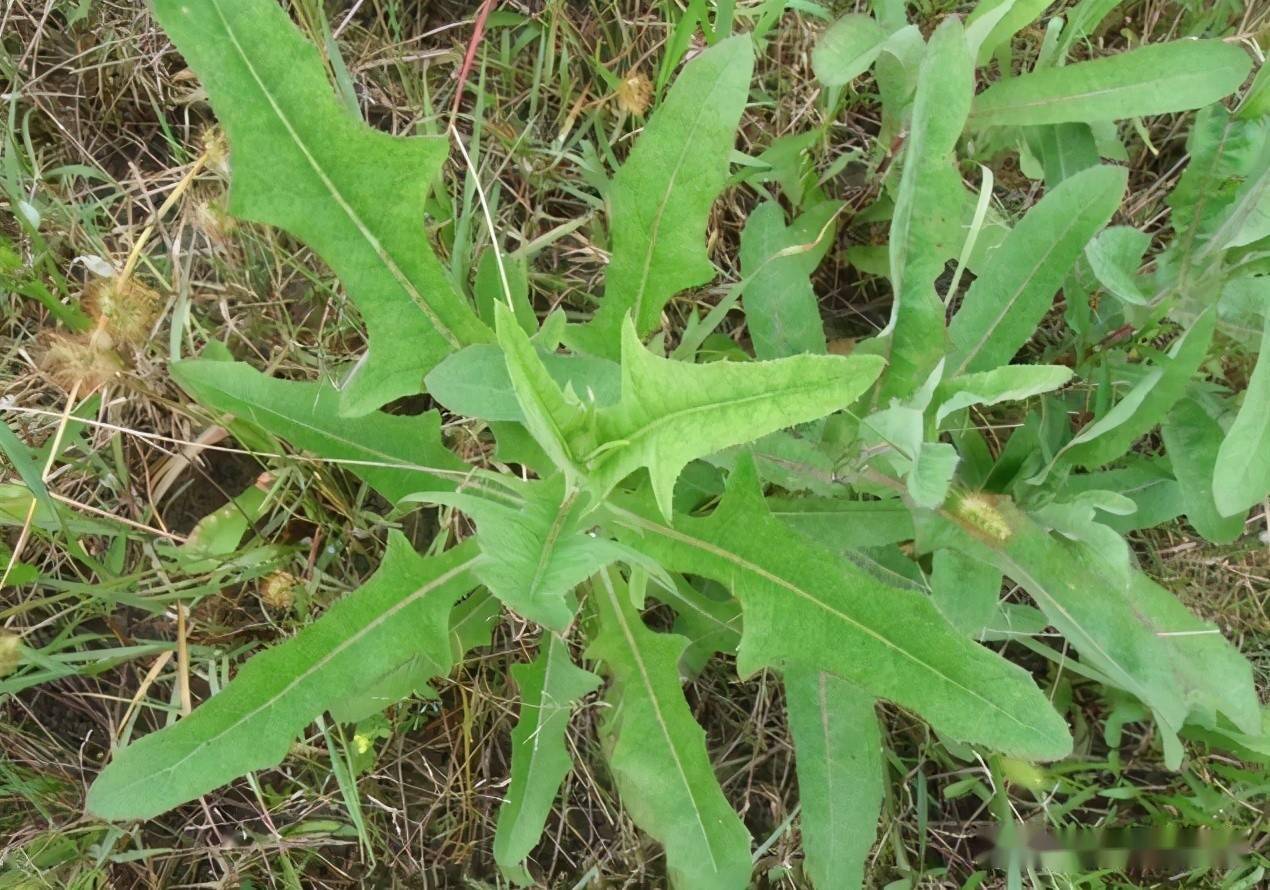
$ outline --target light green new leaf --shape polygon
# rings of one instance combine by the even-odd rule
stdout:
[[[429,395],[455,415],[489,421],[524,421],[524,415],[517,400],[502,349],[494,344],[479,344],[467,347],[450,355],[428,374],[425,381]],[[572,388],[580,399],[600,405],[616,403],[620,392],[620,374],[617,362],[585,355],[569,355],[537,349],[538,355],[553,380],[562,388]]]
[[[890,272],[893,300],[886,353],[890,361],[881,386],[882,399],[906,396],[923,382],[946,352],[945,308],[935,288],[936,279],[943,273],[946,260],[962,247],[947,240],[949,232],[959,233],[964,192],[952,154],[963,128],[973,92],[973,62],[958,18],[947,17],[934,32],[919,70],[910,132],[904,151],[904,164],[890,230]]]
[[[812,65],[817,78],[826,86],[841,86],[849,83],[871,66],[889,37],[889,33],[870,16],[861,14],[847,14],[834,23],[818,40],[813,50]]]
[[[784,212],[778,202],[770,201],[760,205],[752,211],[742,232],[739,252],[743,277],[746,322],[757,358],[768,359],[804,353],[822,354],[826,352],[826,341],[817,298],[809,279],[833,239],[833,219],[842,206],[840,202],[824,201],[813,206],[787,228],[784,222]]]
[[[572,765],[565,740],[572,707],[601,684],[599,677],[573,664],[566,643],[554,633],[545,632],[538,656],[532,663],[515,665],[510,669],[521,696],[520,716],[512,735],[511,778],[506,797],[499,811],[494,840],[494,858],[505,873],[522,881],[528,878],[523,862],[539,841],[561,784]]]
[[[982,0],[966,19],[966,26],[968,37],[975,29],[976,24],[982,21],[990,24],[990,28],[977,46],[976,65],[986,65],[998,47],[1010,40],[1013,35],[1034,21],[1052,4],[1054,0]]]
[[[1005,366],[1031,337],[1053,301],[1053,297],[1091,237],[1112,217],[1124,193],[1128,173],[1121,168],[1098,166],[1074,174],[1049,191],[1014,227],[970,288],[948,328],[954,351],[949,376]]]
[[[846,681],[828,673],[795,669],[784,672],[784,685],[790,732],[794,742],[801,814],[801,832],[805,859],[804,870],[818,890],[846,890],[863,886],[864,865],[876,836],[883,791],[884,767],[880,733],[873,699]]]
[[[1252,67],[1248,54],[1237,45],[1218,40],[1185,40],[1145,46],[1102,58],[1060,67],[1044,68],[998,81],[976,97],[968,120],[971,127],[1039,125],[1114,120],[1201,108],[1237,90]]]
[[[948,508],[945,514],[959,531],[951,543],[992,564],[1024,588],[1049,619],[1089,665],[1152,708],[1165,729],[1175,734],[1189,716],[1209,725],[1219,711],[1240,727],[1259,727],[1260,715],[1250,666],[1213,626],[1196,618],[1170,594],[1139,571],[1120,572],[1087,544],[1052,535],[1005,499],[977,493]]]
[[[623,319],[630,313],[641,336],[658,327],[663,307],[676,292],[707,282],[716,274],[705,247],[705,232],[711,206],[726,183],[739,120],[747,99],[753,63],[753,48],[749,37],[742,35],[721,41],[689,62],[645,127],[630,155],[613,179],[608,194],[612,248],[602,304],[589,325],[571,332],[575,345],[597,356],[616,357],[619,351]]]
[[[475,585],[470,573],[476,558],[475,543],[467,543],[434,558],[417,556],[403,535],[393,532],[381,566],[366,584],[332,606],[325,614],[294,637],[251,658],[224,689],[176,724],[151,734],[118,751],[90,788],[86,805],[89,812],[106,819],[144,819],[195,798],[250,771],[273,766],[284,758],[298,732],[328,708],[376,682],[403,652],[427,649],[447,671],[452,663],[448,621],[456,600]]]
[[[366,322],[371,348],[344,391],[344,413],[363,414],[396,397],[418,392],[424,374],[452,349],[493,338],[464,300],[429,247],[423,227],[425,197],[445,161],[447,149],[444,138],[399,138],[374,130],[352,116],[332,93],[318,49],[304,39],[279,4],[258,0],[154,0],[155,16],[203,83],[229,139],[232,156],[231,211],[240,217],[280,227],[308,243],[339,276]]]
[[[191,359],[170,365],[172,377],[204,406],[250,422],[323,459],[337,463],[394,503],[411,493],[426,490],[452,490],[469,468],[442,445],[439,414],[432,410],[416,416],[399,416],[376,412],[358,419],[355,427],[339,415],[340,393],[328,384],[274,379],[243,363]]]
[[[737,668],[744,677],[763,667],[832,672],[872,694],[914,710],[943,734],[1028,758],[1051,759],[1066,755],[1072,744],[1065,725],[1025,671],[965,638],[940,615],[926,595],[885,585],[851,563],[787,529],[766,510],[751,462],[740,461],[730,477],[728,491],[719,507],[707,518],[680,517],[672,526],[662,523],[648,507],[610,508],[620,537],[673,571],[705,575],[731,589],[743,608],[743,633]]]
[[[503,351],[507,370],[522,416],[522,421],[534,439],[551,460],[564,474],[568,483],[573,484],[579,473],[578,455],[573,450],[572,441],[584,435],[586,427],[586,411],[577,398],[562,390],[552,378],[536,348],[518,324],[510,308],[499,302],[495,307],[497,339]]]
[[[1215,329],[1216,312],[1209,308],[1174,343],[1164,361],[1157,364],[1140,380],[1103,416],[1082,429],[1059,453],[1055,460],[1081,467],[1094,468],[1110,462],[1126,453],[1138,439],[1159,424],[1182,395],[1205,357]]]
[[[1065,366],[1047,365],[1003,366],[991,371],[968,374],[943,382],[936,391],[936,424],[940,423],[951,413],[972,405],[993,405],[1006,401],[1017,401],[1060,388],[1071,380],[1073,371]]]
[[[607,564],[629,556],[626,550],[616,543],[586,533],[586,502],[576,491],[567,491],[563,477],[557,474],[548,479],[527,484],[522,504],[513,506],[466,493],[442,493],[419,495],[419,500],[453,506],[468,514],[477,524],[477,538],[482,554],[474,573],[503,603],[520,615],[562,634],[572,621],[576,606],[573,589]]]
[[[1161,432],[1168,456],[1179,485],[1188,522],[1204,537],[1212,543],[1229,544],[1241,535],[1244,525],[1244,516],[1241,512],[1225,518],[1218,511],[1214,496],[1213,487],[1219,452],[1224,435],[1221,426],[1195,400],[1183,399],[1177,403],[1161,426]]]
[[[694,719],[680,687],[679,662],[688,642],[684,637],[650,631],[632,605],[627,589],[611,571],[604,571],[593,586],[592,599],[599,617],[599,631],[587,654],[602,662],[613,683],[606,699],[612,707],[611,716],[603,727],[609,763],[625,808],[637,825],[664,846],[672,887],[682,890],[740,890],[748,885],[752,867],[748,832],[723,794],[706,749],[704,732]]]
[[[1261,501],[1270,491],[1270,315],[1265,321],[1258,359],[1237,415],[1219,449],[1213,483],[1213,490],[1217,511],[1224,516],[1238,515]]]
[[[878,377],[882,361],[873,355],[848,357],[803,355],[765,362],[716,362],[704,365],[673,361],[655,355],[642,345],[629,318],[624,326],[622,349],[622,394],[618,403],[587,413],[556,386],[523,333],[499,316],[498,333],[508,353],[509,369],[532,434],[559,465],[584,474],[597,501],[638,468],[648,467],[658,504],[667,517],[671,512],[674,484],[681,470],[692,460],[825,415],[849,405]]]

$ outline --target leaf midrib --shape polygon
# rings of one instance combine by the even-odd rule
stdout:
[[[878,641],[893,651],[999,713],[1034,737],[1041,737],[1036,728],[1020,720],[1004,708],[954,679],[861,623],[849,615],[829,605],[812,593],[748,560],[733,552],[682,532],[650,521],[636,514],[614,505],[608,508],[629,526],[633,525],[709,553],[790,592]]]

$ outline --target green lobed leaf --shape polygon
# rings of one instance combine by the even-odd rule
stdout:
[[[804,536],[836,552],[855,548],[879,546],[911,540],[915,533],[909,508],[897,498],[888,500],[852,500],[822,497],[769,497],[766,502],[771,515]]]
[[[1067,639],[1084,660],[1115,684],[1151,707],[1165,730],[1175,734],[1189,716],[1209,726],[1219,711],[1241,728],[1259,726],[1260,716],[1250,665],[1214,626],[1196,618],[1169,593],[1139,571],[1120,572],[1087,544],[1053,535],[1017,508],[1009,499],[973,492],[943,511],[958,533],[950,540],[958,547],[991,563],[1026,590],[1052,624]]]
[[[770,201],[757,206],[750,214],[742,231],[739,254],[744,280],[744,304],[747,326],[756,356],[763,360],[805,353],[822,354],[826,352],[826,341],[817,298],[809,279],[833,239],[833,221],[842,206],[841,202],[825,201],[816,204],[787,227],[784,222],[784,212],[778,202]]]
[[[602,662],[613,683],[606,697],[613,710],[602,731],[607,740],[608,761],[625,807],[636,824],[664,846],[671,886],[683,890],[740,890],[748,885],[752,868],[749,833],[723,794],[707,753],[704,733],[693,717],[680,687],[679,662],[689,642],[683,637],[651,631],[631,604],[628,591],[611,571],[603,571],[594,585],[591,598],[599,617],[599,630],[587,654]]]
[[[939,611],[956,627],[972,639],[982,639],[998,615],[1002,584],[1002,573],[994,567],[959,550],[953,549],[939,549],[934,553],[930,578],[931,597]]]
[[[959,19],[950,16],[941,23],[931,38],[918,73],[911,128],[904,151],[904,162],[890,230],[890,275],[894,300],[888,329],[889,339],[885,346],[888,364],[881,388],[882,399],[905,396],[917,388],[946,353],[945,308],[935,288],[936,279],[943,273],[946,260],[962,246],[946,241],[949,231],[959,233],[964,191],[952,154],[964,126],[973,90],[973,63]]]
[[[1059,67],[1047,67],[996,82],[976,97],[968,120],[971,127],[1038,125],[1116,120],[1199,108],[1219,100],[1240,87],[1252,64],[1242,47],[1219,40],[1181,40],[1146,46],[1102,58]]]
[[[576,490],[567,490],[563,477],[558,474],[547,479],[526,484],[523,502],[514,506],[462,492],[421,495],[420,500],[453,506],[468,514],[477,523],[477,539],[482,555],[473,573],[507,606],[520,615],[562,634],[572,621],[576,606],[573,589],[604,566],[630,555],[617,543],[587,534],[587,502]]]
[[[592,354],[612,358],[619,354],[623,320],[629,312],[641,336],[658,327],[662,310],[674,293],[712,280],[716,271],[705,250],[705,232],[711,206],[727,181],[738,124],[747,99],[753,63],[753,47],[749,36],[739,35],[719,42],[688,63],[644,128],[630,155],[614,178],[608,192],[612,253],[606,276],[603,303],[588,326],[571,331],[573,344]]]
[[[475,584],[470,575],[476,559],[475,544],[464,544],[440,556],[425,558],[416,554],[403,536],[393,531],[381,566],[367,583],[332,606],[324,615],[292,638],[251,658],[223,690],[206,701],[187,717],[118,750],[90,788],[86,808],[97,817],[116,820],[148,818],[190,800],[251,771],[276,765],[283,759],[297,734],[326,709],[378,680],[401,653],[426,647],[448,671],[450,666],[449,617],[456,601]]]
[[[1238,515],[1260,502],[1270,491],[1270,316],[1266,316],[1259,355],[1237,414],[1218,451],[1213,482],[1213,492],[1217,511],[1224,516]]]
[[[522,880],[528,877],[523,863],[538,843],[562,782],[572,766],[565,739],[572,707],[601,684],[599,677],[573,664],[566,643],[554,633],[544,632],[537,657],[532,663],[512,665],[511,672],[521,696],[520,716],[512,735],[511,778],[506,797],[499,810],[494,841],[494,859],[506,873]]]
[[[342,409],[349,414],[363,414],[396,397],[419,391],[424,374],[451,350],[493,338],[465,301],[429,247],[423,228],[425,198],[447,156],[444,138],[399,138],[374,130],[352,116],[332,93],[318,49],[303,38],[279,4],[257,0],[154,0],[154,14],[202,82],[225,129],[234,158],[229,210],[239,217],[280,227],[308,243],[339,276],[366,323],[371,347],[343,393]]]
[[[817,77],[826,87],[842,86],[849,83],[871,66],[889,37],[889,33],[869,15],[851,13],[843,16],[831,25],[817,41],[812,54],[812,66]]]
[[[432,410],[416,416],[399,416],[376,412],[358,419],[355,425],[339,415],[340,394],[334,387],[322,383],[289,381],[272,378],[243,363],[187,359],[169,366],[173,378],[204,406],[250,422],[304,450],[339,465],[364,481],[394,504],[407,495],[422,490],[451,490],[469,468],[442,444],[439,414]]]
[[[888,586],[831,552],[791,532],[769,514],[758,488],[752,463],[738,462],[721,505],[707,518],[681,518],[667,526],[647,506],[610,507],[620,538],[659,561],[668,570],[709,576],[733,591],[743,608],[743,633],[737,668],[745,676],[763,667],[828,671],[854,683],[867,692],[916,711],[942,733],[963,741],[981,743],[1023,757],[1048,760],[1066,755],[1071,743],[1066,727],[1024,671],[960,635],[922,594]]]
[[[1093,468],[1110,462],[1126,453],[1138,439],[1157,426],[1183,394],[1205,357],[1215,329],[1216,313],[1209,308],[1175,341],[1166,358],[1152,367],[1107,413],[1084,428],[1059,452],[1056,460],[1082,467]]]
[[[1074,174],[1049,191],[1015,226],[970,288],[948,328],[953,350],[949,376],[978,371],[988,371],[1007,364],[1030,338],[1052,304],[1054,295],[1091,237],[1112,217],[1124,193],[1128,173],[1119,167],[1099,166]]]
[[[690,641],[681,659],[681,672],[685,678],[696,677],[716,653],[735,654],[741,635],[741,608],[735,598],[729,595],[717,599],[684,580],[676,578],[672,588],[659,588],[651,591],[652,595],[674,609],[677,616],[672,631]]]
[[[828,673],[795,669],[786,671],[783,679],[790,732],[794,743],[799,792],[804,870],[818,890],[840,890],[863,886],[864,866],[877,833],[885,773],[881,738],[873,698],[842,679]]]
[[[1224,435],[1222,428],[1194,399],[1183,399],[1177,403],[1161,426],[1161,433],[1169,459],[1178,482],[1187,518],[1192,527],[1212,543],[1229,544],[1243,533],[1244,516],[1241,512],[1225,518],[1219,512],[1215,501],[1213,487],[1219,452]]]

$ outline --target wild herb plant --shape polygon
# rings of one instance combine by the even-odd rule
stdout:
[[[704,240],[712,204],[733,179],[734,138],[749,96],[755,42],[745,35],[719,39],[685,65],[604,191],[610,261],[595,311],[539,317],[526,292],[522,258],[496,253],[473,302],[426,237],[428,206],[442,186],[450,136],[391,137],[358,121],[330,88],[321,58],[273,0],[154,0],[160,22],[202,81],[231,145],[233,214],[295,235],[330,264],[365,320],[369,348],[355,368],[331,383],[274,380],[219,348],[171,367],[177,381],[245,441],[284,440],[296,449],[339,462],[392,505],[391,520],[423,508],[443,511],[442,532],[424,555],[394,530],[375,576],[289,640],[254,657],[193,713],[116,751],[89,793],[88,810],[110,820],[147,819],[247,773],[277,764],[315,718],[354,723],[421,691],[488,639],[489,620],[503,607],[542,628],[536,658],[511,670],[522,701],[492,854],[512,881],[533,881],[531,856],[567,772],[570,710],[597,694],[606,709],[602,748],[626,813],[663,846],[673,887],[747,887],[754,841],[726,798],[682,688],[712,658],[732,655],[742,679],[766,670],[782,683],[797,760],[805,872],[818,888],[859,886],[886,783],[877,700],[914,712],[950,747],[971,757],[974,747],[1026,762],[1064,758],[1074,741],[1053,692],[1067,670],[1150,712],[1168,765],[1178,767],[1191,734],[1242,752],[1268,745],[1250,665],[1213,625],[1198,619],[1139,567],[1124,534],[1182,515],[1210,541],[1231,541],[1270,490],[1270,152],[1266,69],[1238,98],[1252,65],[1243,47],[1218,40],[1179,40],[1082,62],[1068,57],[1111,4],[1084,2],[1050,25],[1034,67],[975,90],[993,59],[1010,70],[1010,40],[1045,4],[986,0],[966,21],[947,16],[927,39],[883,3],[878,17],[850,14],[826,31],[813,60],[832,104],[853,79],[871,69],[884,106],[877,152],[901,144],[873,214],[891,224],[884,254],[848,254],[886,269],[894,297],[889,326],[844,354],[831,354],[810,275],[824,257],[842,209],[829,178],[807,177],[796,142],[772,147],[768,166],[788,203],[760,202],[741,235],[739,282],[716,308],[678,329],[666,327],[670,300],[716,277]],[[1199,108],[1166,234],[1109,225],[1127,192],[1115,122]],[[977,196],[962,182],[972,163],[1012,148],[1045,195],[1015,220],[992,209],[989,172]],[[1212,384],[1205,367],[1220,349],[1261,352],[1242,395]],[[486,430],[497,448],[489,459],[463,461],[445,444],[443,416]],[[705,349],[742,312],[754,355]],[[983,435],[985,412],[1005,410],[1019,423],[1000,450]],[[438,407],[410,417],[378,409],[423,390]],[[1048,668],[1026,671],[997,650],[1017,639]],[[654,600],[677,615],[672,631],[653,630],[641,613]],[[1031,599],[1001,598],[1005,578]],[[1048,626],[1062,634],[1061,646],[1034,636]]]

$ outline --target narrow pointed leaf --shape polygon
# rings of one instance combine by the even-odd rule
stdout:
[[[505,870],[521,876],[524,861],[538,843],[562,782],[572,766],[565,738],[571,711],[577,702],[600,685],[601,678],[572,664],[567,644],[554,633],[546,632],[538,656],[532,663],[512,666],[511,672],[521,695],[520,717],[512,734],[511,780],[506,797],[499,811],[494,842],[494,859]]]
[[[873,698],[833,674],[797,669],[785,671],[784,684],[790,732],[794,742],[801,811],[801,830],[805,860],[804,868],[816,890],[846,890],[863,886],[864,866],[876,837],[883,792],[884,768],[881,739]]]
[[[1226,516],[1237,515],[1263,500],[1270,491],[1270,315],[1265,320],[1258,359],[1237,415],[1219,449],[1213,486],[1216,507],[1219,513]]]
[[[632,605],[624,587],[606,571],[593,588],[593,600],[599,615],[600,629],[588,654],[602,662],[613,683],[607,699],[614,709],[602,732],[610,739],[608,759],[625,807],[637,825],[664,846],[672,886],[678,890],[741,890],[748,885],[752,867],[749,834],[722,792],[706,750],[704,732],[694,720],[680,686],[679,661],[688,643],[684,637],[650,631]]]
[[[945,308],[934,286],[948,259],[962,247],[949,241],[950,232],[959,234],[964,191],[952,154],[964,126],[973,90],[973,63],[959,19],[954,16],[944,20],[932,35],[919,71],[910,132],[904,151],[904,164],[890,230],[890,275],[894,299],[889,326],[888,368],[882,382],[882,398],[907,396],[922,383],[946,352]]]
[[[1038,125],[1113,120],[1194,109],[1213,103],[1239,88],[1251,67],[1251,59],[1240,46],[1219,40],[1181,40],[1142,47],[1103,58],[1059,67],[1044,68],[999,81],[977,96],[968,121],[973,127]]]
[[[1098,166],[1074,174],[1049,191],[1015,226],[969,290],[948,328],[953,348],[950,377],[967,372],[988,371],[1007,364],[1029,339],[1052,304],[1054,296],[1090,239],[1105,225],[1119,205],[1127,180],[1127,172],[1119,168]]]
[[[1069,367],[1051,365],[1004,366],[995,370],[964,375],[941,384],[936,392],[936,424],[942,422],[949,414],[972,405],[992,405],[1007,401],[1021,400],[1060,388],[1072,379],[1073,373]]]
[[[1214,626],[1196,618],[1167,591],[1136,570],[1121,572],[1089,545],[1052,534],[1015,507],[1007,498],[975,493],[944,512],[957,532],[952,544],[992,564],[1024,589],[1084,660],[1114,683],[1150,706],[1166,729],[1175,734],[1189,716],[1209,726],[1218,711],[1248,732],[1259,726],[1260,716],[1250,665]]]
[[[226,131],[232,153],[231,213],[282,228],[309,244],[340,277],[367,324],[370,351],[350,382],[343,405],[346,413],[363,414],[396,397],[418,391],[424,374],[449,352],[466,344],[493,339],[449,279],[428,244],[424,229],[424,200],[448,152],[444,138],[396,138],[375,130],[350,115],[332,91],[318,49],[303,38],[279,4],[257,0],[155,0],[155,16],[201,80]]]
[[[817,78],[826,86],[841,86],[849,83],[868,69],[881,51],[890,34],[872,16],[852,13],[845,15],[833,23],[817,41],[812,54],[812,65]]]
[[[751,212],[741,236],[740,259],[745,280],[744,303],[747,324],[756,356],[762,360],[805,353],[822,354],[826,352],[826,341],[817,298],[809,279],[833,239],[833,218],[842,206],[839,202],[824,201],[814,206],[787,227],[784,222],[784,211],[777,202],[764,203]]]
[[[1169,459],[1178,482],[1187,519],[1193,528],[1212,543],[1228,544],[1240,536],[1244,527],[1244,514],[1223,517],[1217,509],[1213,491],[1213,483],[1224,433],[1220,425],[1195,400],[1183,399],[1173,409],[1161,427],[1161,433]]]
[[[332,462],[362,479],[394,504],[410,493],[426,490],[451,490],[468,468],[442,444],[439,414],[432,410],[416,416],[398,416],[377,412],[359,419],[355,428],[339,414],[340,394],[331,385],[273,379],[243,363],[195,360],[175,363],[170,368],[173,377],[204,406],[250,422],[308,452]]]
[[[616,358],[619,353],[623,320],[629,312],[641,337],[657,327],[665,304],[676,292],[708,282],[716,273],[705,249],[705,232],[711,206],[725,185],[739,122],[748,94],[753,62],[753,48],[749,36],[736,36],[720,42],[690,61],[648,123],[613,181],[608,195],[613,253],[606,274],[603,303],[589,325],[572,333],[580,347],[592,354]]]
[[[1065,725],[1025,672],[959,634],[923,595],[885,585],[860,568],[783,527],[768,512],[758,489],[752,463],[738,462],[722,504],[707,519],[681,518],[669,526],[647,508],[612,508],[621,538],[671,570],[708,576],[731,589],[743,607],[743,634],[737,665],[743,676],[765,667],[827,671],[848,679],[875,697],[888,699],[916,711],[945,735],[1031,758],[1058,758],[1068,752],[1071,743]]]
[[[1111,462],[1126,453],[1138,439],[1156,427],[1182,395],[1205,357],[1215,328],[1216,312],[1208,310],[1174,342],[1166,358],[1154,367],[1140,380],[1102,417],[1087,426],[1063,448],[1056,459],[1081,467],[1093,468]]]
[[[293,638],[253,657],[224,689],[176,724],[151,734],[116,752],[90,789],[86,809],[100,817],[110,819],[145,819],[192,799],[253,770],[268,768],[282,761],[297,734],[326,709],[379,679],[401,652],[425,646],[436,655],[438,666],[450,668],[449,616],[456,601],[474,585],[470,572],[476,557],[475,544],[466,544],[433,558],[418,557],[402,535],[392,533],[382,566],[366,584],[331,607],[324,615]]]

